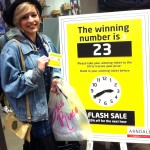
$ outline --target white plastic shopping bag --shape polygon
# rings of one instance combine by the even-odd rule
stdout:
[[[90,138],[92,132],[91,131],[90,123],[89,123],[87,115],[84,107],[78,95],[74,89],[74,88],[69,85],[63,81],[61,81],[57,88],[58,92],[58,94],[52,93],[51,91],[50,95],[50,99],[48,104],[49,108],[49,117],[52,130],[57,141],[80,141],[85,140]]]

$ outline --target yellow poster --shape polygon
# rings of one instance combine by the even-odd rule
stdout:
[[[131,16],[126,12],[111,13],[104,14],[84,15],[78,16],[78,18],[60,18],[60,33],[64,28],[66,33],[62,33],[60,37],[62,46],[64,77],[77,91],[87,112],[88,118],[92,128],[92,132],[97,135],[109,135],[112,139],[116,137],[116,135],[122,136],[123,139],[130,140],[129,131],[129,127],[140,127],[142,128],[149,127],[149,121],[146,119],[148,112],[146,112],[147,108],[149,81],[148,77],[149,71],[148,66],[149,54],[146,42],[147,31],[146,33],[146,23],[141,14],[140,11],[136,11],[134,16],[134,10]],[[120,17],[121,13],[125,17]]]

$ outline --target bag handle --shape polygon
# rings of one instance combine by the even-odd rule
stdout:
[[[13,42],[14,40],[17,44],[19,48],[20,52],[21,62],[23,71],[26,71],[24,59],[24,56],[23,55],[21,46],[18,40],[14,39],[12,39]],[[26,95],[26,99],[27,113],[27,118],[28,122],[31,122],[31,115],[29,101],[27,93]]]

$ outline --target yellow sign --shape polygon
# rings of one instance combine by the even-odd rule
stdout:
[[[61,63],[62,55],[61,55],[57,53],[50,52],[49,55],[49,59],[50,59],[48,63],[48,66],[56,68],[60,68],[61,67]]]
[[[141,20],[136,19],[134,20],[127,20],[111,21],[88,23],[74,24],[70,24],[67,26],[68,40],[68,54],[68,58],[69,76],[70,82],[78,92],[87,110],[93,110],[88,112],[88,115],[91,119],[92,126],[93,128],[93,132],[108,133],[116,133],[125,134],[124,125],[127,126],[129,121],[136,122],[130,125],[144,126],[144,117],[137,118],[137,121],[134,115],[139,115],[144,116],[144,103],[143,80],[143,75],[142,50],[142,24]],[[100,96],[94,99],[94,95],[100,91],[110,89],[114,91],[111,93],[107,92]],[[74,37],[73,39],[71,34],[74,29]],[[115,83],[120,85],[120,87],[115,87]],[[123,114],[129,115],[127,117],[123,118]],[[128,113],[129,109],[131,112],[131,117]],[[110,124],[109,128],[105,124]],[[138,33],[138,39],[136,34]],[[134,94],[138,92],[138,94]]]
[[[145,117],[149,113],[144,111],[148,100],[148,91],[149,85],[145,81],[149,81],[147,60],[149,60],[149,50],[147,47],[145,38],[147,34],[144,24],[146,23],[140,11],[133,11],[131,16],[126,12],[117,12],[113,13],[86,15],[81,15],[70,19],[70,17],[64,17],[60,18],[60,28],[65,28],[66,33],[61,33],[62,49],[66,55],[63,56],[64,62],[67,62],[62,70],[64,69],[64,74],[66,79],[77,91],[87,111],[87,113],[93,132],[98,135],[110,135],[113,142],[116,135],[123,135],[123,139],[127,141],[131,138],[127,137],[128,127],[144,127],[148,126],[148,121]],[[120,18],[121,15],[125,17]],[[146,17],[146,11],[144,11]]]

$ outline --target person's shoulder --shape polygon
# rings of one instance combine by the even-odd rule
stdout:
[[[4,36],[6,35],[2,35],[0,38],[0,52],[2,50],[5,45],[8,41],[6,37]]]
[[[2,50],[4,46],[9,42],[7,41],[11,41],[12,43],[11,39],[13,39],[14,35],[16,35],[18,31],[17,28],[11,28],[10,30],[5,33],[5,34],[0,37],[0,50]]]
[[[0,42],[3,43],[8,40],[6,39],[5,35],[1,35],[3,36],[0,36]]]
[[[17,43],[14,41],[13,40],[13,39],[9,40],[3,45],[2,51],[1,49],[1,54],[7,53],[8,51],[15,52],[17,47]]]

